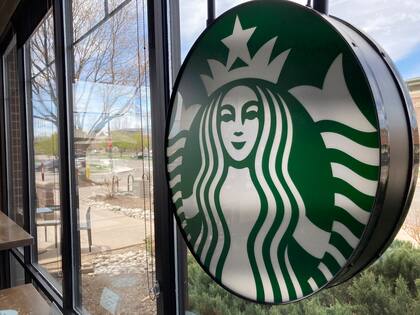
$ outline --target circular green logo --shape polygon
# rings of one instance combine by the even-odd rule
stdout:
[[[367,81],[354,53],[338,32],[318,14],[307,8],[281,1],[249,2],[235,8],[223,15],[201,35],[189,53],[177,79],[172,100],[169,127],[167,131],[167,168],[172,199],[176,209],[176,217],[191,251],[202,266],[218,283],[239,296],[259,302],[283,303],[300,299],[327,285],[345,265],[359,243],[373,207],[379,176],[379,133],[375,104]]]

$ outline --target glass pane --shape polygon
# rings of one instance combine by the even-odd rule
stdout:
[[[18,86],[16,45],[12,43],[7,50],[3,57],[5,109],[6,119],[6,138],[7,143],[6,147],[7,159],[8,198],[9,216],[18,224],[23,227],[24,221],[22,202],[23,198],[22,191],[22,166],[21,143],[21,119],[20,100]]]
[[[189,50],[202,32],[205,30],[207,21],[207,0],[197,0],[193,1],[185,0],[179,0],[180,12],[180,21],[181,57],[182,61],[186,56]],[[242,3],[249,1],[250,0],[215,0],[216,17],[233,7]],[[291,0],[301,4],[306,4],[308,0]]]
[[[38,263],[40,268],[53,282],[60,289],[62,278],[61,259],[60,220],[61,216],[60,197],[59,160],[58,127],[54,43],[53,16],[49,14],[36,30],[27,42],[27,52],[25,57],[31,69],[26,78],[28,91],[27,95],[28,127],[28,137],[30,176],[31,215],[34,219],[35,225],[31,228],[36,239],[36,246],[34,246],[34,260]]]
[[[149,296],[155,277],[153,238],[153,200],[151,130],[148,77],[146,1],[132,0],[115,9],[114,14],[103,21],[98,28],[84,35],[82,40],[73,44],[74,64],[74,76],[73,87],[75,171],[77,176],[77,182],[80,249],[80,280],[81,308],[83,312],[93,314],[111,313],[116,314],[155,314],[156,308],[153,296]],[[91,14],[77,8],[79,1],[73,1],[73,19],[78,20],[77,14]],[[80,32],[77,25],[73,24],[74,32]]]
[[[79,40],[82,36],[86,36],[87,33],[92,31],[92,29],[104,18],[105,12],[104,2],[108,0],[102,1],[94,1],[76,0],[72,0],[73,6],[73,38],[75,41]]]
[[[123,0],[105,0],[108,1],[108,8],[109,12],[112,12],[114,10],[125,1]]]
[[[204,272],[189,252],[187,262],[187,314],[297,314],[383,314],[387,309],[390,314],[418,313],[418,268],[420,236],[420,190],[416,190],[410,210],[403,227],[392,244],[379,260],[356,277],[339,286],[325,290],[303,301],[281,306],[260,305],[238,298],[220,287]],[[365,31],[388,52],[407,83],[415,108],[418,122],[420,120],[420,34],[410,31],[420,27],[419,4],[409,1],[396,2],[388,1],[354,1],[332,0],[330,4],[330,13],[346,20]],[[181,20],[181,38],[182,56],[186,55],[200,32],[205,29],[206,9],[206,2],[193,2],[180,0]],[[238,0],[216,0],[216,11],[218,16],[235,5],[246,1]],[[195,12],[203,12],[199,21],[188,15],[193,5]],[[298,3],[306,5],[307,0],[297,0]]]
[[[381,46],[391,58],[397,67],[404,79],[408,80],[420,76],[420,32],[411,32],[411,30],[420,28],[420,2],[416,1],[387,1],[383,0],[374,2],[359,0],[350,1],[332,0],[330,3],[330,14],[341,18],[357,27],[366,33]]]
[[[180,20],[181,54],[182,61],[186,56],[189,50],[195,41],[206,27],[207,15],[207,0],[197,0],[193,1],[187,0],[180,0]]]
[[[222,14],[233,7],[243,3],[248,2],[248,0],[216,0],[216,12],[217,16],[221,15]],[[308,1],[309,0],[288,0],[290,1],[298,3],[302,5],[306,5]]]

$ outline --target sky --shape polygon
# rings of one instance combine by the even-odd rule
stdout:
[[[338,17],[354,25],[366,33],[384,49],[392,59],[405,80],[416,77],[420,77],[420,1],[416,0],[330,0],[330,14]],[[190,47],[206,26],[207,12],[207,0],[180,0],[181,28],[181,44],[182,54],[184,58]],[[238,4],[247,1],[241,0],[216,0],[216,11],[217,15]],[[306,5],[307,0],[296,0],[295,2]]]
[[[128,128],[143,129],[149,132],[150,125],[147,121],[150,117],[150,101],[148,88],[144,86],[141,87],[140,94],[135,95],[135,87],[129,86],[106,84],[96,82],[78,81],[73,86],[73,93],[75,101],[74,106],[74,120],[75,128],[80,126],[86,132],[91,129],[93,125],[101,114],[105,112],[104,108],[104,104],[112,104],[109,109],[111,115],[120,111],[124,108],[128,109],[122,117],[113,119],[111,123],[111,129],[124,129]],[[56,106],[52,101],[48,94],[44,92],[40,95],[33,94],[32,97],[34,113],[41,117],[50,115],[44,108],[46,108],[55,114],[56,110]],[[44,119],[38,119],[34,118],[34,137],[50,136],[53,133],[57,132],[56,126]],[[106,98],[109,102],[103,102]],[[102,131],[106,130],[107,124]],[[41,106],[41,98],[43,105]]]
[[[330,0],[330,14],[349,22],[362,30],[383,47],[393,60],[405,80],[420,76],[420,0]],[[180,0],[181,40],[181,53],[184,58],[194,42],[206,27],[207,11],[207,0]],[[83,82],[79,82],[78,91],[80,95],[76,96],[78,106],[76,110],[83,110],[85,104],[89,102],[89,108],[91,112],[87,114],[84,128],[89,129],[90,125],[102,110],[103,101],[100,97],[104,89],[98,84],[89,88],[94,96],[88,99],[83,93]],[[236,5],[247,1],[241,0],[215,0],[217,16]],[[137,127],[135,118],[140,114],[133,109],[126,117],[123,123],[125,127],[130,128]],[[121,90],[120,86],[115,86],[116,91],[110,90],[107,84],[107,92],[115,96],[122,93],[131,94],[130,87]],[[51,133],[51,125],[39,126],[39,133]],[[119,103],[126,103],[124,95],[120,96],[113,109],[119,109]],[[146,104],[146,91],[142,91],[142,105]],[[294,0],[294,2],[306,5],[307,0]],[[139,102],[134,102],[138,108]]]

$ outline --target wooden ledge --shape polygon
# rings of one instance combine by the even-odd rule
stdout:
[[[26,246],[33,245],[34,241],[33,237],[29,234],[6,215],[0,211],[0,251],[7,250],[18,247],[22,246]]]
[[[14,310],[21,314],[46,315],[50,313],[50,308],[48,304],[36,289],[31,284],[27,284],[8,289],[0,290],[0,310]]]

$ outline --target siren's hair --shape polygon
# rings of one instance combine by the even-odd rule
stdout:
[[[252,89],[258,97],[264,117],[264,122],[259,122],[262,126],[254,157],[250,172],[252,180],[260,197],[261,209],[256,222],[249,235],[247,243],[249,260],[253,271],[257,293],[257,299],[276,302],[285,302],[291,299],[290,295],[291,291],[296,298],[301,296],[300,287],[289,261],[284,235],[291,235],[296,225],[299,210],[296,201],[301,196],[295,196],[296,192],[292,193],[288,187],[290,179],[288,172],[288,162],[290,153],[291,137],[293,129],[287,107],[280,97],[261,84],[257,86],[248,84],[241,84]],[[203,219],[203,226],[199,235],[194,244],[194,248],[201,261],[217,279],[221,280],[223,268],[231,243],[229,231],[220,204],[220,190],[227,173],[228,166],[224,161],[221,137],[217,123],[218,109],[221,105],[224,96],[228,90],[215,92],[210,105],[206,107],[201,117],[199,138],[200,154],[202,164],[193,187],[193,193],[197,198],[197,205]]]
[[[210,272],[220,279],[223,266],[230,244],[230,237],[227,225],[220,206],[219,198],[214,198],[220,189],[222,182],[222,175],[226,173],[226,167],[223,162],[223,154],[219,135],[215,136],[210,130],[217,130],[217,110],[221,98],[219,93],[219,96],[214,98],[212,104],[206,108],[202,116],[200,127],[200,134],[199,139],[201,160],[202,164],[197,179],[194,184],[193,191],[195,196],[197,196],[197,204],[204,219],[204,224],[200,234],[195,244],[195,249],[201,261],[209,268]],[[216,208],[216,213],[210,210]]]

